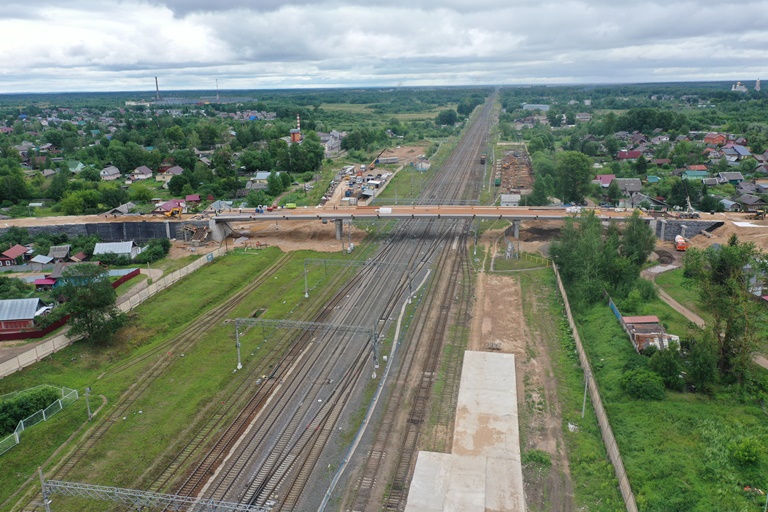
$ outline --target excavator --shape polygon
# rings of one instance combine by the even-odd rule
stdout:
[[[180,207],[176,207],[172,208],[163,214],[167,217],[175,217],[181,219],[182,212],[182,208]]]
[[[766,216],[766,211],[764,210],[759,210],[751,213],[746,216],[746,219],[751,220],[764,220]]]

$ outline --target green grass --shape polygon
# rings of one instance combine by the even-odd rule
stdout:
[[[768,422],[760,404],[726,387],[719,388],[712,398],[696,394],[668,392],[665,401],[642,401],[631,399],[621,388],[620,381],[626,365],[632,361],[642,364],[645,359],[636,353],[610,310],[603,304],[597,304],[578,317],[580,329],[631,484],[641,511],[724,511],[753,510],[756,505],[754,499],[740,490],[746,485],[765,487],[765,476],[768,472]],[[740,464],[734,456],[732,443],[739,443],[747,438],[757,441],[759,459],[752,465]]]
[[[494,271],[520,270],[546,267],[546,259],[539,257],[526,257],[524,256],[519,259],[513,258],[507,260],[503,255],[494,259]]]
[[[236,361],[231,324],[211,325],[203,340],[184,354],[170,354],[173,360],[170,366],[153,384],[151,390],[136,401],[128,414],[116,424],[94,448],[89,459],[81,464],[68,478],[78,481],[129,487],[147,480],[161,469],[152,463],[169,459],[168,448],[189,438],[194,424],[203,421],[208,405],[233,398],[225,393],[244,376],[245,372],[231,373]],[[155,296],[136,309],[128,326],[109,343],[101,346],[77,343],[47,358],[42,362],[0,381],[0,393],[26,388],[43,382],[83,389],[91,385],[95,394],[104,394],[111,404],[96,419],[103,418],[125,390],[134,383],[144,368],[163,356],[151,356],[146,364],[119,372],[120,362],[143,353],[164,340],[176,334],[201,313],[219,303],[269,266],[282,254],[277,248],[267,248],[256,255],[235,252],[212,262],[164,292]],[[13,470],[0,472],[0,502],[4,500],[69,436],[85,417],[84,401],[80,400],[41,429],[49,440],[45,443],[29,442],[3,455],[3,466]],[[232,317],[250,316],[257,309],[264,309],[264,318],[285,318],[303,302],[303,257],[318,257],[315,253],[304,251],[295,254],[270,284],[247,297],[232,313]],[[256,330],[249,330],[242,338],[244,367],[255,364],[261,352],[254,350],[262,335]],[[321,280],[320,273],[310,274],[311,287]],[[70,415],[78,417],[65,422]]]
[[[523,311],[530,330],[541,334],[541,339],[545,340],[552,365],[553,376],[557,382],[557,392],[562,418],[562,426],[574,491],[574,501],[578,510],[614,512],[623,509],[623,501],[619,492],[613,470],[604,447],[597,421],[589,401],[585,418],[581,418],[584,378],[575,350],[575,344],[558,298],[554,274],[551,269],[543,269],[519,274],[522,296],[527,298],[523,302]],[[571,432],[568,427],[569,423],[578,426],[578,432]],[[521,422],[521,436],[525,437],[527,427]],[[521,408],[522,418],[526,416],[525,408]]]
[[[708,323],[712,321],[711,315],[703,308],[699,299],[699,293],[695,284],[685,279],[683,269],[681,268],[658,274],[655,280],[656,284],[682,305],[698,315]]]
[[[132,288],[142,282],[147,280],[148,276],[145,274],[140,274],[125,282],[120,285],[115,289],[118,296],[120,296],[126,293]]]

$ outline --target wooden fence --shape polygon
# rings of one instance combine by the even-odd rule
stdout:
[[[590,396],[600,429],[605,448],[613,465],[622,495],[628,512],[637,512],[638,508],[626,473],[620,453],[602,402],[597,384],[593,376],[590,363],[583,346],[572,315],[567,295],[558,271],[557,266],[553,264],[559,290],[564,302],[567,317],[575,342],[581,366],[584,372]]]

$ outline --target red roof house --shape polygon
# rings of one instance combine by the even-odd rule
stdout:
[[[28,248],[22,245],[18,244],[3,252],[0,258],[0,266],[9,266],[15,264],[17,258],[24,255],[28,250]]]
[[[629,151],[623,150],[619,151],[616,157],[617,160],[633,160],[638,158],[642,155],[642,151]]]

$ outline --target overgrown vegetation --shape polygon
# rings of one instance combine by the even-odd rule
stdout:
[[[60,396],[60,391],[52,387],[41,387],[21,392],[0,400],[0,437],[4,437],[9,434],[13,433],[19,421],[23,420],[38,411],[44,409],[57,400]]]

